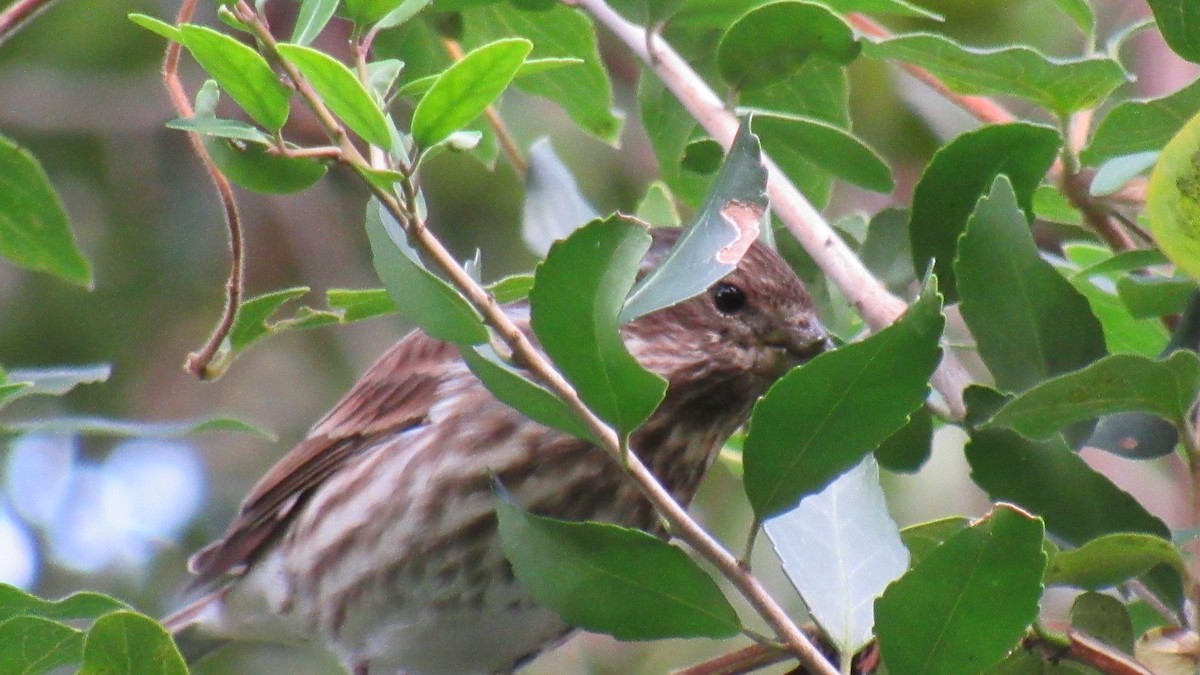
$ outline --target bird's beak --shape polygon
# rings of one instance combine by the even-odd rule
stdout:
[[[774,329],[763,337],[763,341],[766,345],[782,349],[793,362],[792,366],[801,364],[832,348],[833,344],[824,328],[817,321],[813,320],[798,324],[792,324]]]

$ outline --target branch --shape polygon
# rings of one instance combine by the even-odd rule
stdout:
[[[586,406],[572,387],[506,314],[494,297],[469,276],[427,227],[411,204],[402,203],[394,193],[366,180],[373,194],[405,230],[410,240],[477,310],[513,352],[513,356],[578,415],[603,450],[626,469],[642,493],[669,525],[672,533],[717,567],[738,589],[793,653],[815,674],[838,675],[836,671],[816,647],[771,596],[757,578],[689,515],[662,486],[635,453],[623,451],[618,435]],[[267,53],[281,65],[334,144],[344,151],[339,161],[361,172],[374,168],[350,141],[344,129],[299,71],[278,54],[276,41],[260,17],[242,0],[235,8],[236,16],[249,26]],[[403,187],[411,191],[411,182]],[[381,159],[383,153],[372,153]]]
[[[22,29],[42,12],[49,8],[57,0],[18,0],[0,12],[0,45]]]
[[[204,145],[201,135],[190,131],[188,136],[196,155],[201,161],[218,194],[225,213],[232,262],[226,285],[226,298],[221,317],[213,332],[201,348],[187,356],[184,369],[200,379],[208,379],[217,375],[210,366],[215,356],[232,328],[243,293],[244,263],[244,238],[240,216],[231,184],[217,167]],[[194,112],[178,73],[181,45],[169,40],[163,66],[164,85],[174,106],[180,117],[189,118],[194,116]],[[177,23],[186,23],[195,12],[197,0],[184,0],[177,16]]]
[[[866,268],[804,196],[764,152],[763,161],[768,171],[767,191],[773,211],[872,329],[878,330],[893,323],[907,308],[904,302],[890,293]],[[658,35],[625,20],[602,0],[577,0],[577,4],[607,28],[652,70],[710,136],[727,148],[732,142],[739,123],[714,92],[674,49]],[[954,418],[960,419],[966,414],[961,392],[973,381],[954,353],[947,349],[941,364],[932,379]]]

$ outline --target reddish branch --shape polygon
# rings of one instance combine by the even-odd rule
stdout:
[[[50,7],[56,0],[18,0],[0,12],[0,45],[17,33],[39,14]]]

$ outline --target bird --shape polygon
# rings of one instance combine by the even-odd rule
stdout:
[[[538,604],[517,579],[504,556],[497,531],[491,480],[497,480],[524,509],[553,518],[614,523],[668,536],[654,509],[614,459],[589,442],[532,421],[495,398],[469,370],[457,347],[415,330],[386,351],[331,410],[252,487],[225,533],[188,560],[196,584],[213,589],[164,620],[167,629],[222,638],[314,643],[330,650],[350,673],[431,675],[508,673],[558,643],[573,631],[555,612]],[[726,440],[747,421],[755,402],[782,374],[831,347],[807,289],[784,259],[766,244],[755,240],[733,270],[695,297],[637,318],[620,329],[627,348],[642,366],[667,380],[665,399],[647,421],[630,435],[629,446],[677,501],[687,506]],[[652,244],[639,268],[642,277],[659,262],[680,236],[677,228],[651,228]],[[505,309],[536,345],[525,303]]]

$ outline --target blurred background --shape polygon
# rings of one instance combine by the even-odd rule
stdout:
[[[162,127],[174,115],[159,79],[163,40],[129,23],[125,14],[139,11],[169,20],[177,10],[175,2],[60,2],[0,48],[0,132],[34,152],[64,200],[76,236],[95,269],[95,289],[89,292],[0,262],[0,365],[7,368],[111,363],[111,380],[82,387],[63,399],[27,398],[5,412],[6,418],[93,415],[148,421],[177,421],[232,414],[278,434],[277,444],[225,431],[171,440],[129,440],[45,434],[0,438],[0,579],[51,598],[86,588],[110,593],[155,616],[180,603],[187,555],[222,531],[246,491],[407,327],[394,317],[271,337],[249,351],[217,382],[200,382],[183,371],[183,359],[206,339],[221,310],[228,257],[224,226],[214,195],[183,134]],[[377,287],[361,225],[365,193],[350,177],[337,171],[298,196],[269,197],[238,191],[247,230],[247,294],[300,285],[314,288],[310,303],[319,306],[325,289]],[[523,147],[546,134],[598,211],[633,210],[658,169],[638,124],[635,93],[639,67],[617,43],[602,37],[602,48],[613,75],[616,105],[627,117],[620,148],[613,148],[581,134],[553,104],[515,92],[506,97],[500,111]],[[913,183],[939,142],[972,126],[962,114],[878,63],[860,59],[850,69],[854,128],[894,166],[898,188],[888,197],[839,185],[826,212],[829,218],[908,203]],[[432,224],[460,259],[482,249],[485,280],[530,269],[537,259],[520,244],[521,179],[501,158],[493,171],[469,156],[446,153],[430,163],[424,181]],[[920,4],[947,16],[942,30],[974,46],[998,46],[1019,40],[1058,56],[1078,55],[1084,40],[1049,0],[921,0]],[[957,431],[942,430],[931,462],[917,476],[887,477],[893,514],[901,526],[953,513],[981,514],[987,502],[968,482]],[[732,645],[700,642],[628,645],[588,635],[536,663],[528,672],[658,673],[697,661]],[[1143,31],[1123,52],[1138,77],[1129,95],[1151,96],[1177,90],[1198,74],[1163,47],[1154,31]],[[750,517],[735,478],[719,465],[708,480],[694,509],[723,539],[740,542]],[[210,661],[203,672],[333,672],[332,663],[268,646],[245,646]],[[1126,467],[1106,455],[1107,469],[1173,526],[1171,504],[1153,501],[1163,476],[1153,463]],[[1101,38],[1150,14],[1141,0],[1098,2]],[[763,545],[756,563],[783,598],[795,597]],[[289,27],[295,4],[274,2],[275,26]],[[193,63],[185,62],[184,77],[193,91],[202,78]],[[323,46],[336,49],[342,39],[334,22]],[[921,23],[892,20],[892,29],[920,27]],[[210,2],[197,21],[213,25]]]

